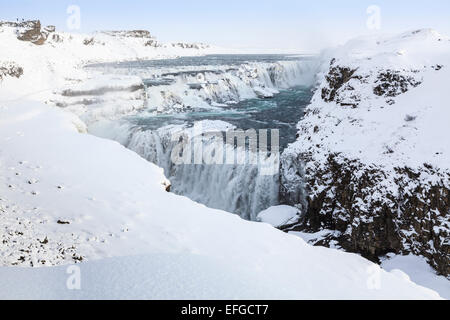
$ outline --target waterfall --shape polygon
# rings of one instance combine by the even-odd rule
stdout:
[[[270,98],[280,90],[302,85],[307,86],[314,84],[317,71],[317,60],[297,60],[295,61],[284,61],[269,63],[251,63],[243,64],[237,67],[218,67],[213,70],[195,70],[161,73],[153,74],[152,82],[160,83],[166,81],[166,85],[152,85],[147,88],[147,109],[161,114],[187,112],[198,109],[206,109],[255,98]]]
[[[222,132],[226,134],[227,129],[233,129],[231,125],[218,121],[203,121],[190,128],[183,126],[169,126],[154,130],[143,131],[137,128],[132,129],[126,146],[148,160],[164,168],[166,175],[172,183],[172,191],[177,194],[186,196],[207,206],[235,213],[248,220],[254,220],[259,212],[277,203],[279,186],[278,175],[278,165],[276,171],[266,174],[263,170],[271,164],[276,165],[273,158],[260,157],[256,154],[244,148],[236,148],[232,145],[226,144],[223,139],[217,140],[203,136],[209,130],[204,127],[214,128],[215,132]],[[190,141],[196,138],[196,133],[200,138],[200,143],[193,143],[188,150],[194,155],[189,163],[175,164],[172,159],[174,153],[179,142],[175,137],[186,135]],[[222,159],[218,163],[204,162],[205,156],[217,153],[221,149]],[[230,165],[225,162],[225,156],[231,149],[233,156],[242,161]],[[202,161],[197,163],[193,161],[200,154]],[[201,127],[200,132],[193,127]]]
[[[149,161],[163,168],[167,177],[172,183],[171,191],[213,208],[235,213],[248,220],[255,220],[258,213],[279,203],[280,178],[279,173],[279,158],[261,156],[260,152],[251,151],[204,135],[211,132],[227,132],[235,129],[233,125],[222,121],[201,121],[195,124],[165,125],[155,129],[133,123],[124,119],[120,121],[99,121],[90,126],[89,130],[94,135],[115,140]],[[159,112],[171,113],[193,106],[210,108],[216,104],[238,102],[247,99],[273,95],[277,90],[299,85],[312,85],[315,79],[316,69],[314,61],[283,61],[274,63],[250,63],[222,72],[200,72],[178,73],[170,85],[149,87],[147,91],[148,105],[151,112],[153,104]],[[246,159],[240,163],[224,164],[210,164],[194,162],[175,164],[172,158],[179,145],[181,135],[193,139],[199,138],[202,143],[189,145],[188,151],[195,158],[197,154],[212,154],[224,146],[226,152],[235,151],[237,159]],[[196,81],[201,83],[201,87],[189,86]],[[267,173],[266,168],[277,168],[273,172]],[[196,130],[199,124],[202,130]]]

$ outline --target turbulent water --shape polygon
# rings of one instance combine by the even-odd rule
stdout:
[[[205,132],[225,132],[235,129],[249,130],[278,129],[280,152],[296,138],[296,124],[301,119],[304,107],[310,102],[316,67],[313,59],[302,57],[271,55],[254,56],[230,55],[220,56],[193,57],[168,60],[155,60],[91,66],[104,72],[140,76],[146,86],[146,110],[136,115],[114,122],[98,122],[91,126],[90,131],[97,135],[117,140],[150,161],[165,169],[165,173],[172,183],[172,191],[214,208],[221,209],[238,214],[245,219],[254,220],[259,212],[278,203],[279,175],[275,153],[267,158],[258,153],[260,149],[250,151],[206,137]],[[209,153],[216,154],[219,147],[224,145],[226,150],[237,150],[236,157],[244,160],[239,164],[198,164],[194,161],[188,164],[175,164],[172,158],[175,148],[179,147],[181,133],[192,139],[200,137],[201,144],[190,144],[192,155]],[[267,138],[270,149],[276,137],[269,132]],[[277,169],[268,172],[267,168]]]

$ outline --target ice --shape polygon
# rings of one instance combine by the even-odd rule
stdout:
[[[257,221],[270,224],[275,227],[280,227],[296,223],[300,219],[301,214],[297,208],[289,206],[282,205],[278,206],[271,207],[259,213],[257,217]]]

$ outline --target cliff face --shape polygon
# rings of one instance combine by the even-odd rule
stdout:
[[[41,22],[38,20],[29,20],[31,21],[13,22],[8,21],[4,22],[0,22],[0,27],[6,27],[15,28],[16,30],[17,39],[23,41],[27,41],[32,43],[36,45],[43,45],[46,41],[51,33],[55,32],[55,26],[47,26],[44,28],[41,27]]]
[[[390,38],[372,38],[355,41],[327,54],[327,68],[305,117],[299,124],[299,139],[283,154],[281,199],[283,203],[302,206],[304,213],[302,222],[296,229],[309,231],[332,230],[329,235],[317,240],[314,244],[323,245],[337,242],[345,250],[359,253],[374,261],[388,253],[423,255],[440,274],[450,276],[450,145],[448,141],[450,112],[445,84],[450,78],[449,66],[450,40],[430,30],[421,30]]]

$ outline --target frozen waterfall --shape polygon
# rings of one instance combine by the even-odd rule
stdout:
[[[150,127],[122,119],[121,121],[97,121],[90,125],[90,132],[95,135],[115,140],[137,153],[149,161],[163,168],[172,185],[172,192],[185,196],[210,207],[235,213],[248,220],[255,220],[258,213],[267,208],[278,204],[280,183],[279,178],[279,154],[273,154],[267,158],[258,151],[254,152],[245,148],[238,148],[234,145],[213,139],[204,133],[219,132],[223,133],[237,128],[223,121],[201,121],[202,131],[195,131],[199,123],[165,124],[160,127]],[[241,101],[249,99],[265,99],[273,97],[281,90],[296,86],[313,86],[318,64],[313,60],[283,61],[272,63],[250,63],[227,68],[219,67],[215,71],[195,70],[186,70],[156,75],[154,82],[147,80],[147,116],[153,112],[160,114],[188,113],[197,109],[201,110],[219,108],[228,108]],[[187,136],[190,140],[200,136],[201,143],[190,146],[188,152],[192,153],[194,161],[189,163],[175,164],[172,158],[180,142],[177,136]],[[209,164],[195,161],[196,154],[214,154],[223,145],[226,152],[235,151],[238,163],[229,163]],[[269,175],[266,168],[276,168]]]

